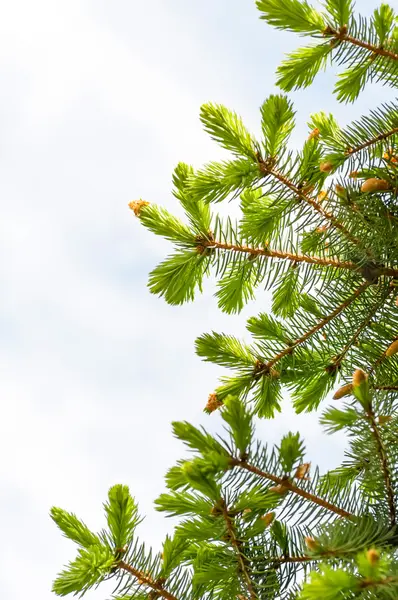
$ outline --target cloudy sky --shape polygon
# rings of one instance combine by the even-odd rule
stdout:
[[[0,350],[0,384],[2,415],[0,422],[0,500],[2,541],[0,551],[0,597],[16,600],[28,592],[30,600],[51,600],[51,581],[64,564],[75,557],[75,547],[61,536],[47,514],[53,504],[74,512],[95,530],[104,526],[102,505],[109,487],[115,483],[127,483],[147,518],[140,528],[142,537],[157,548],[173,524],[152,509],[153,500],[164,490],[163,474],[185,451],[171,435],[170,421],[180,419],[219,429],[219,418],[201,412],[222,371],[194,356],[194,338],[211,329],[244,336],[245,318],[270,306],[267,294],[260,295],[238,318],[221,315],[212,296],[215,287],[210,281],[203,295],[185,307],[171,307],[147,292],[147,274],[169,251],[170,245],[142,228],[126,204],[139,197],[179,211],[170,191],[172,170],[179,160],[198,166],[222,154],[202,130],[198,117],[200,105],[211,100],[235,109],[254,133],[259,132],[259,107],[268,94],[276,92],[274,72],[284,54],[301,43],[294,35],[272,30],[260,18],[252,0],[79,0],[15,0],[3,3],[0,24],[1,130],[0,153],[1,245]],[[291,143],[298,146],[307,134],[308,114],[321,110],[332,111],[343,125],[393,95],[379,85],[368,89],[355,106],[339,106],[332,95],[333,76],[330,70],[309,90],[293,93],[298,126]],[[283,417],[259,425],[258,433],[264,441],[276,442],[288,429],[304,432],[309,459],[326,469],[334,466],[342,456],[343,438],[323,438],[314,416],[294,416],[287,397]],[[112,587],[104,585],[87,597],[106,598]],[[367,14],[377,3],[361,0],[361,9]]]

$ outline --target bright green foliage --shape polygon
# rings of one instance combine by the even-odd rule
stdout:
[[[221,105],[206,104],[202,106],[200,116],[201,121],[205,129],[211,136],[215,140],[220,143],[220,145],[238,155],[242,154],[255,159],[255,142],[245,127],[240,117],[234,112],[229,110]]]
[[[299,460],[303,458],[305,449],[303,443],[300,439],[300,434],[298,433],[294,434],[290,433],[283,437],[279,449],[279,459],[283,468],[286,473],[290,473],[293,468]]]
[[[341,26],[348,25],[350,21],[352,14],[353,3],[352,0],[324,0],[324,6],[328,14],[332,19],[334,23]]]
[[[138,511],[138,507],[130,496],[128,486],[116,485],[109,490],[108,497],[108,501],[104,506],[108,525],[114,546],[118,548],[122,548],[130,543],[133,534],[136,527],[139,522]]]
[[[326,23],[322,15],[309,5],[306,1],[294,0],[287,0],[283,2],[276,0],[258,0],[256,4],[261,13],[263,18],[271,25],[279,29],[305,34],[312,33],[319,33],[325,28]]]
[[[76,517],[73,513],[69,513],[57,507],[53,507],[50,513],[52,518],[67,538],[71,539],[76,543],[85,548],[88,548],[99,543],[99,538],[89,530],[87,526]]]
[[[398,409],[398,102],[384,103],[349,124],[338,124],[332,115],[319,112],[308,117],[309,135],[298,152],[287,148],[295,123],[294,106],[284,94],[271,94],[259,108],[260,140],[255,140],[237,114],[221,105],[205,104],[199,115],[207,133],[232,155],[197,169],[180,162],[173,173],[173,191],[186,215],[180,220],[163,208],[141,201],[130,206],[147,229],[173,243],[173,253],[150,273],[149,290],[174,305],[193,300],[208,274],[217,278],[216,297],[220,309],[227,314],[240,312],[260,288],[272,292],[271,308],[247,319],[247,340],[213,330],[196,339],[197,356],[229,370],[210,395],[204,411],[217,414],[224,428],[223,435],[214,435],[185,421],[173,422],[173,433],[190,451],[165,474],[166,491],[155,501],[156,509],[177,520],[173,536],[165,539],[162,553],[153,553],[137,540],[138,509],[126,486],[111,487],[105,509],[107,529],[95,534],[73,514],[54,507],[50,514],[62,532],[79,546],[77,558],[55,580],[53,590],[59,595],[85,592],[105,579],[117,577],[118,600],[272,600],[398,599]],[[257,0],[260,16],[271,26],[311,38],[311,42],[288,55],[277,71],[277,84],[285,91],[306,87],[329,62],[340,67],[334,92],[338,101],[353,102],[369,82],[398,86],[398,21],[393,8],[383,2],[368,20],[355,14],[352,0],[324,0],[319,11],[303,0]],[[306,452],[300,433],[287,432],[273,449],[255,437],[255,418],[271,419],[282,407],[282,393],[287,391],[296,413],[321,410],[320,421],[326,434],[345,433],[348,444],[342,464],[321,475]],[[237,219],[221,218],[215,209],[216,203],[235,200],[241,211]]]
[[[270,95],[260,108],[262,120],[262,129],[264,137],[264,141],[265,151],[268,156],[275,156],[281,150],[286,143],[294,127],[294,117],[295,113],[292,104],[285,96]]]

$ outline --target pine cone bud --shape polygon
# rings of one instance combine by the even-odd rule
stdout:
[[[380,558],[379,552],[377,550],[373,549],[369,549],[366,553],[366,557],[371,566],[375,566],[378,562]]]
[[[389,190],[391,186],[389,182],[383,179],[374,178],[370,178],[363,183],[361,187],[361,191],[365,193],[380,191],[384,191]]]
[[[320,204],[326,197],[327,199],[327,192],[325,190],[321,190],[321,191],[318,195],[317,199]]]
[[[326,173],[330,173],[334,168],[334,166],[332,162],[328,161],[323,161],[325,162],[320,163],[320,171]]]
[[[318,128],[314,128],[310,133],[308,137],[308,141],[314,138],[318,138],[320,134],[320,130]]]
[[[341,399],[343,397],[351,394],[352,392],[353,384],[346,384],[337,390],[334,395],[333,398],[335,400]]]
[[[216,393],[211,393],[210,395],[209,393],[208,401],[204,410],[209,413],[213,412],[221,406],[222,406],[223,402],[219,399]]]
[[[133,201],[128,204],[129,208],[134,211],[135,216],[139,217],[140,212],[143,206],[149,205],[149,202],[141,200],[137,201]]]
[[[368,379],[368,375],[362,370],[358,369],[354,372],[352,382],[352,387],[357,387],[361,385],[362,383]]]
[[[305,542],[308,549],[313,552],[317,550],[319,546],[318,545],[317,541],[312,537],[307,536],[306,538],[305,536]]]
[[[311,478],[307,477],[307,472],[308,474],[311,464],[312,463],[303,463],[297,467],[294,477],[298,479],[303,479],[308,480]]]
[[[383,158],[393,163],[398,163],[398,159],[396,155],[394,154],[392,148],[389,148],[388,151],[383,154]]]
[[[386,356],[389,357],[393,356],[394,354],[398,353],[398,339],[397,339],[389,346],[385,353]]]
[[[353,171],[349,173],[349,177],[352,178],[356,179],[358,176],[358,171]]]
[[[338,184],[335,185],[335,190],[337,194],[343,194],[343,196],[346,192],[346,188]]]
[[[260,519],[264,522],[267,527],[272,523],[275,518],[275,514],[274,512],[270,512],[260,517]]]
[[[382,425],[387,423],[388,422],[392,420],[392,416],[386,415],[380,415],[378,418],[378,424]]]

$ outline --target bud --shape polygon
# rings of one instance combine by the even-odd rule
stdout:
[[[270,512],[260,517],[260,519],[264,522],[267,527],[272,523],[275,518],[275,514],[274,512]]]
[[[303,479],[308,480],[311,478],[307,477],[307,472],[308,474],[311,464],[312,463],[303,463],[297,467],[294,477],[298,479]]]
[[[375,566],[378,562],[380,558],[379,552],[377,550],[373,549],[369,549],[366,553],[366,557],[371,566]]]
[[[335,185],[335,190],[337,194],[342,194],[343,196],[346,192],[346,188],[338,184]]]
[[[135,216],[139,217],[140,212],[143,207],[150,204],[149,203],[149,202],[141,200],[137,201],[133,201],[128,204],[129,208],[134,211]]]
[[[315,539],[312,537],[307,536],[306,538],[305,536],[305,542],[308,549],[313,552],[317,550],[319,546]]]
[[[334,168],[334,166],[332,162],[328,161],[323,161],[325,162],[320,163],[320,167],[319,167],[321,172],[327,173],[331,172]]]
[[[211,413],[221,406],[222,406],[223,402],[219,399],[216,393],[211,393],[210,395],[209,393],[208,401],[204,410],[209,413]]]
[[[328,226],[324,225],[315,229],[316,233],[323,233],[327,231],[328,230]]]
[[[314,138],[318,138],[320,134],[320,130],[318,128],[314,128],[311,132],[308,137],[308,141]]]
[[[360,403],[365,410],[369,410],[371,407],[371,397],[369,387],[368,376],[365,372],[358,368],[353,374],[352,385],[352,389],[353,393],[356,398]]]
[[[269,488],[269,491],[277,494],[282,495],[286,494],[289,491],[284,485],[280,484],[276,486],[274,486]]]
[[[327,192],[325,190],[321,190],[321,192],[319,193],[317,198],[319,203],[321,203],[326,197],[327,199]]]
[[[353,384],[346,384],[337,390],[334,395],[333,398],[335,400],[341,399],[343,397],[352,394]]]
[[[358,171],[353,171],[349,173],[349,177],[352,178],[356,179],[358,176]]]
[[[397,163],[398,161],[398,160],[397,156],[393,154],[393,152],[392,148],[389,148],[388,151],[383,154],[383,158],[393,163]]]
[[[359,369],[358,369],[354,372],[352,382],[352,387],[359,387],[363,382],[367,381],[368,377],[368,376],[363,370]]]
[[[393,356],[394,354],[398,353],[398,339],[397,339],[389,346],[385,353],[386,356],[389,357]]]
[[[367,179],[362,185],[360,190],[365,193],[379,191],[384,191],[389,190],[391,186],[389,182],[385,180],[376,178]]]
[[[380,415],[378,418],[378,424],[382,425],[392,420],[392,416],[384,415]]]

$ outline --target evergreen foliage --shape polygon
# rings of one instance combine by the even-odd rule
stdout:
[[[146,228],[174,243],[174,252],[150,273],[149,288],[174,306],[193,299],[208,274],[216,275],[218,307],[226,313],[238,313],[259,287],[273,291],[272,314],[261,313],[246,322],[251,344],[221,332],[205,333],[196,340],[196,351],[201,358],[232,370],[209,397],[206,412],[219,412],[226,434],[216,437],[186,422],[173,423],[173,434],[191,449],[192,456],[179,462],[166,474],[167,491],[156,500],[156,509],[179,519],[173,537],[167,537],[159,554],[148,551],[135,534],[140,518],[127,486],[113,486],[105,508],[108,529],[95,534],[74,515],[55,507],[50,514],[62,532],[79,546],[78,555],[56,578],[53,589],[58,595],[81,594],[107,578],[117,578],[116,599],[230,600],[398,598],[397,466],[398,462],[398,105],[394,102],[382,105],[344,128],[323,111],[310,116],[308,138],[297,153],[286,148],[296,119],[291,101],[284,95],[270,95],[260,108],[262,140],[255,140],[237,114],[223,106],[208,103],[201,108],[200,119],[209,135],[232,154],[229,160],[210,163],[198,170],[180,162],[173,175],[174,193],[187,215],[184,223],[162,208],[141,200],[129,205]],[[343,68],[334,91],[340,102],[353,102],[369,81],[396,87],[398,80],[398,18],[390,6],[382,3],[369,20],[354,14],[352,0],[324,0],[322,13],[303,0],[257,0],[260,16],[271,26],[311,38],[313,43],[291,53],[278,69],[277,82],[283,91],[306,87],[329,61]],[[280,409],[283,388],[289,390],[296,412],[315,411],[331,390],[337,403],[323,410],[320,420],[327,434],[345,430],[350,444],[343,464],[322,476],[307,459],[301,434],[289,431],[273,449],[255,438],[254,417],[270,418]],[[212,204],[228,200],[240,201],[241,217],[237,222],[219,217]]]

